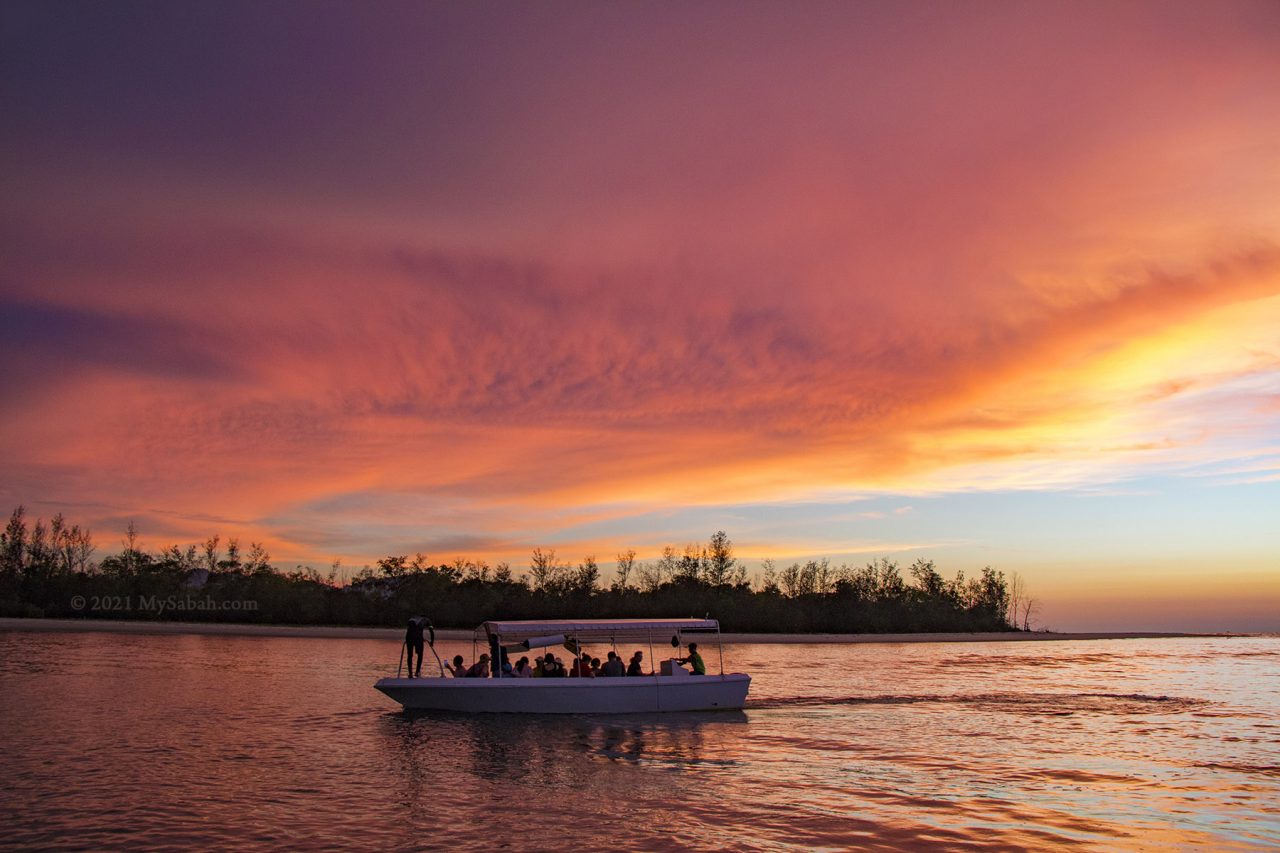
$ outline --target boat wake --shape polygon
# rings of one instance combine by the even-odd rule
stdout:
[[[1057,716],[1081,713],[1140,714],[1164,714],[1194,711],[1208,704],[1206,700],[1182,697],[1135,694],[1086,692],[1082,693],[992,693],[958,694],[889,694],[850,696],[807,696],[749,699],[746,710],[763,710],[851,706],[916,705],[928,704],[963,705],[982,709]]]

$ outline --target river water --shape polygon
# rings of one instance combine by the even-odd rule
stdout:
[[[1280,849],[1280,637],[1005,643],[727,646],[726,669],[754,676],[746,711],[649,717],[406,714],[371,687],[375,678],[395,672],[398,644],[380,640],[0,632],[0,849],[343,848],[369,850],[640,850],[1047,849]],[[441,642],[440,653],[471,655],[471,644]]]

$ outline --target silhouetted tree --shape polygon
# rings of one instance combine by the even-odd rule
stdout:
[[[13,510],[3,535],[0,533],[0,574],[7,575],[17,578],[23,572],[27,545],[27,531],[24,506],[20,505]]]
[[[1018,572],[1014,571],[1010,575],[1007,586],[1008,603],[1007,607],[1006,620],[1011,626],[1026,631],[1031,631],[1031,618],[1039,606],[1039,602],[1029,594],[1025,580]]]
[[[218,562],[218,568],[223,571],[235,573],[240,572],[242,565],[240,559],[239,543],[237,537],[229,538],[226,544],[226,557]]]
[[[205,568],[211,573],[218,570],[220,537],[221,536],[215,535],[204,542],[203,549],[205,564]]]
[[[719,586],[737,583],[743,579],[733,553],[733,546],[726,533],[722,530],[714,533],[705,552],[705,573],[707,583],[713,586]]]
[[[545,592],[559,591],[563,587],[562,578],[569,568],[568,564],[558,561],[555,549],[551,548],[544,550],[540,548],[535,548],[531,555],[530,572],[534,589]]]
[[[267,573],[271,572],[270,557],[263,544],[259,543],[251,542],[251,547],[244,564],[244,570],[250,573],[259,574]]]
[[[629,579],[636,565],[636,553],[634,549],[627,549],[616,556],[616,576],[612,588],[614,592],[627,591]]]
[[[778,579],[778,575],[773,559],[765,558],[762,562],[762,571],[760,591],[776,593],[780,592]]]
[[[553,549],[534,549],[528,578],[515,578],[509,565],[461,558],[435,565],[422,554],[386,556],[342,584],[336,560],[325,579],[309,566],[276,571],[263,544],[254,542],[242,558],[237,539],[231,538],[223,555],[217,535],[198,545],[171,545],[154,555],[140,548],[136,526],[130,524],[120,553],[104,557],[97,572],[89,562],[90,536],[58,515],[48,524],[28,521],[19,506],[0,537],[0,613],[22,615],[75,615],[67,606],[75,594],[163,597],[189,594],[193,567],[214,567],[199,594],[223,602],[254,602],[255,609],[164,614],[164,618],[345,624],[401,624],[410,614],[429,613],[439,626],[472,626],[488,618],[618,617],[713,614],[727,630],[860,632],[928,630],[1002,630],[1014,625],[1019,613],[1025,628],[1036,603],[1024,597],[1019,578],[1012,591],[1003,574],[987,566],[977,578],[944,580],[931,560],[920,559],[911,565],[909,586],[892,560],[885,558],[862,565],[833,567],[826,558],[797,562],[778,572],[771,560],[764,559],[758,589],[753,591],[725,533],[718,530],[706,546],[689,545],[682,555],[669,545],[652,564],[637,562],[634,549],[618,554],[618,573],[608,592],[599,590],[599,566],[590,554],[574,567],[558,559]]]
[[[701,583],[706,557],[705,551],[699,544],[691,543],[686,546],[683,555],[679,560],[672,579],[687,585]]]
[[[389,556],[378,560],[376,564],[379,573],[384,577],[391,579],[397,579],[403,576],[407,572],[408,555],[397,555],[395,556]]]
[[[941,599],[945,598],[947,590],[945,581],[937,571],[933,562],[922,558],[916,561],[910,568],[910,572],[920,592],[927,598]]]
[[[130,520],[127,526],[125,536],[123,540],[124,549],[121,555],[121,568],[126,575],[136,575],[147,560],[147,556],[138,548],[138,531],[134,521]]]
[[[588,596],[594,592],[599,578],[599,569],[594,555],[588,555],[581,562],[573,574],[568,591],[581,596]]]

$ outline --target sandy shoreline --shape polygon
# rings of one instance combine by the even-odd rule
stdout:
[[[116,620],[0,618],[0,631],[49,632],[85,632],[147,634],[186,634],[344,639],[367,639],[398,640],[403,637],[403,628],[267,625],[188,622],[147,622]],[[791,634],[725,633],[722,640],[727,643],[760,644],[767,643],[826,644],[1048,641],[1139,639],[1242,636],[1233,634],[1200,634],[1169,632],[1095,632],[1073,633],[1041,632],[987,632],[979,633],[845,634]],[[446,640],[471,640],[473,631],[464,629],[437,629],[436,638]]]

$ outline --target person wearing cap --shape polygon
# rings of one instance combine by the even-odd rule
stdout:
[[[697,651],[697,643],[690,643],[688,647],[688,654],[686,657],[677,659],[677,663],[690,663],[694,675],[706,675],[705,665],[701,657]]]

